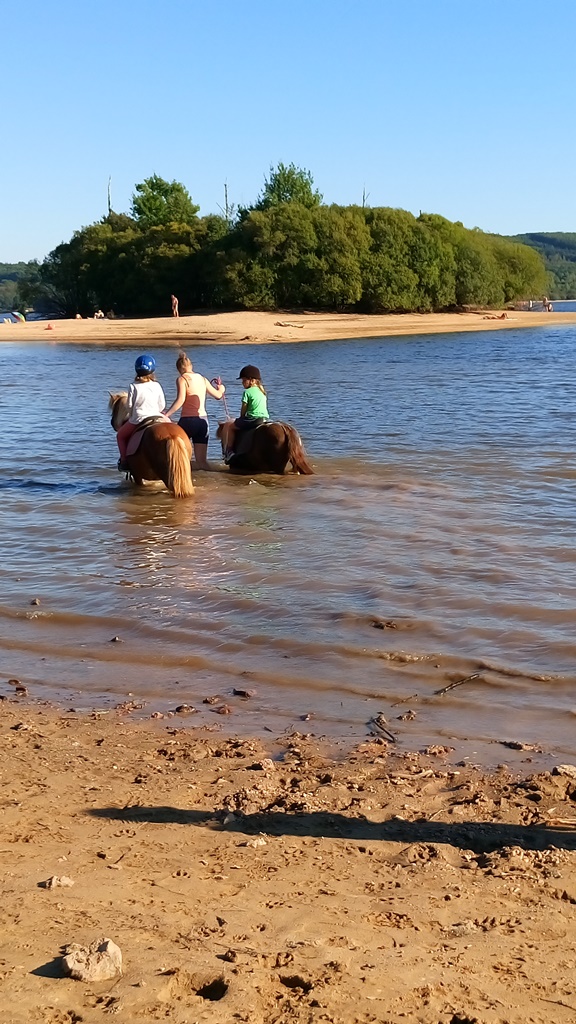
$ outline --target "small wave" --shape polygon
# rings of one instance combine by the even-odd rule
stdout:
[[[0,481],[0,490],[44,492],[68,494],[91,493],[97,493],[101,488],[99,481],[85,481],[76,483],[56,481],[45,481],[30,479],[5,479]]]

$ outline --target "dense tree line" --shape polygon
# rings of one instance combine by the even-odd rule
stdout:
[[[13,264],[0,263],[0,311],[10,311],[17,308],[19,292],[18,286],[20,281],[25,278],[29,270],[29,265],[23,262],[19,263]]]
[[[181,308],[296,308],[351,309],[376,312],[433,311],[468,305],[496,306],[545,292],[547,281],[541,257],[530,247],[454,223],[438,215],[422,214],[418,217],[400,209],[325,205],[309,172],[290,165],[279,164],[265,181],[263,190],[252,207],[201,217],[184,185],[153,176],[135,187],[130,215],[111,212],[100,221],[76,232],[70,241],[57,246],[41,264],[32,264],[21,288],[22,302],[71,315],[90,315],[97,307],[126,317],[166,313],[171,292],[179,295]]]
[[[576,299],[576,233],[530,233],[522,235],[514,236],[512,240],[533,247],[542,257],[548,274],[549,282],[545,293],[554,299]]]

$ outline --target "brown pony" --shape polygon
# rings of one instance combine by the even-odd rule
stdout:
[[[249,431],[238,432],[236,440],[236,451],[229,461],[229,471],[236,473],[267,473],[284,474],[287,464],[291,464],[292,472],[298,474],[313,475],[313,470],[309,463],[299,435],[295,428],[286,423],[269,421]],[[217,437],[223,442],[223,423],[217,428]]]
[[[192,448],[190,440],[181,427],[169,421],[159,421],[150,425],[143,430],[143,435],[137,451],[126,459],[129,471],[135,482],[140,485],[145,480],[162,480],[167,488],[177,498],[191,496],[194,492],[191,471]],[[115,431],[128,419],[127,398],[126,392],[110,394],[109,407],[112,411],[111,424]]]

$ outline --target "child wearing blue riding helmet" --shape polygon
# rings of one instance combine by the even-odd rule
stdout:
[[[136,379],[129,385],[128,396],[129,419],[119,428],[116,435],[120,456],[118,468],[123,471],[127,468],[124,463],[129,439],[139,425],[146,419],[163,415],[166,404],[165,396],[162,388],[155,378],[156,361],[152,355],[144,354],[137,358],[135,364]]]

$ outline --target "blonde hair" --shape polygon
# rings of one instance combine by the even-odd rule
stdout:
[[[255,386],[259,388],[262,393],[266,396],[267,393],[261,379],[257,378],[246,378],[251,382],[251,386]]]
[[[193,365],[192,362],[187,355],[182,349],[179,354],[178,358],[176,362],[176,367],[179,373],[188,372],[185,369],[186,364],[189,364],[191,369]]]

